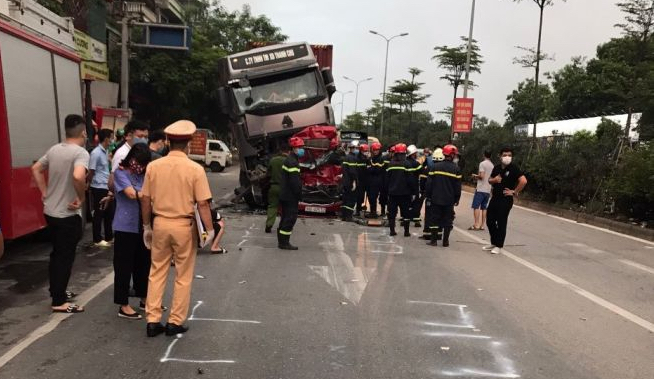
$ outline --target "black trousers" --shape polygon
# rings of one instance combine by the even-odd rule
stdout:
[[[52,306],[59,306],[67,302],[66,291],[75,257],[77,245],[81,239],[83,231],[82,226],[82,218],[77,215],[64,218],[59,218],[51,217],[46,215],[45,217],[48,227],[53,249],[50,255],[49,269],[50,293],[52,300]]]
[[[342,199],[343,203],[341,207],[342,213],[342,217],[351,217],[355,209],[357,199],[357,195],[355,191],[343,188],[343,194]]]
[[[430,216],[429,218],[430,228],[436,229],[437,228],[449,228],[453,227],[454,215],[454,205],[441,205],[432,203],[430,207]]]
[[[513,198],[509,196],[505,197],[493,196],[490,201],[487,211],[487,227],[490,234],[491,244],[503,249],[506,236],[506,231],[509,214],[513,205]]]
[[[291,235],[293,229],[298,217],[298,201],[288,201],[280,200],[281,210],[281,218],[279,226],[279,230],[280,234],[287,235]]]
[[[130,280],[132,280],[136,297],[147,298],[148,281],[151,262],[151,252],[144,246],[142,233],[133,233],[116,231],[114,245],[114,304],[127,305],[128,301],[130,285]]]
[[[370,207],[368,211],[371,213],[376,213],[377,209],[377,205],[378,199],[380,195],[381,189],[381,184],[373,182],[370,182],[368,185],[367,191],[368,200]],[[380,200],[381,203],[381,199]]]
[[[93,214],[93,242],[97,243],[103,240],[108,241],[113,240],[113,233],[112,226],[114,211],[114,201],[110,202],[104,210],[100,209],[100,201],[108,195],[108,190],[95,188],[91,187]],[[104,239],[102,236],[102,226],[104,226]]]
[[[411,204],[411,215],[412,221],[419,222],[421,219],[421,212],[424,200],[426,200],[424,196],[419,195],[415,197],[415,199]]]
[[[357,183],[357,187],[355,191],[356,193],[356,210],[359,211],[363,208],[364,204],[367,186],[367,184],[363,182],[359,182],[361,183]]]
[[[411,219],[410,209],[411,201],[411,195],[390,195],[388,201],[388,220],[391,222],[395,222],[399,208],[402,219],[402,221],[407,221]]]

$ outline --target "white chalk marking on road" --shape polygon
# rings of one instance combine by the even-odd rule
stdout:
[[[447,328],[453,328],[472,329],[477,328],[473,325],[450,324],[445,323],[431,322],[421,322],[421,324],[428,326],[440,327]]]
[[[532,209],[517,205],[514,205],[514,208],[518,208],[529,212],[534,213],[541,215],[546,216],[562,221],[596,230],[611,234],[633,240],[639,242],[654,246],[654,242],[650,241],[644,239],[621,233],[608,229],[595,226],[590,224],[582,223],[572,220]],[[472,196],[474,194],[466,192],[461,192]]]
[[[439,302],[426,301],[412,300],[407,300],[407,303],[414,304],[426,304],[433,305],[446,306],[459,307],[466,308],[467,306],[468,305]]]
[[[56,314],[52,314],[47,322],[33,331],[24,339],[19,342],[0,357],[0,368],[1,368],[36,341],[50,333],[64,320],[73,315],[57,313]],[[114,273],[112,272],[78,296],[77,299],[80,304],[86,304],[111,285],[113,284],[114,278]],[[78,315],[74,317],[82,317],[84,316]]]
[[[195,306],[193,308],[191,314],[189,318],[193,318],[195,313],[196,309],[203,304],[203,301],[199,300],[200,301],[197,301]]]
[[[625,259],[618,260],[624,264],[634,267],[654,275],[654,269],[645,265],[644,265]]]
[[[320,243],[326,253],[326,257],[328,262],[328,266],[317,266],[309,265],[309,268],[333,287],[346,298],[355,305],[358,305],[369,282],[373,277],[377,268],[359,267],[355,267],[351,257],[345,253],[345,249],[343,240],[340,234],[333,234],[329,240]]]
[[[459,338],[482,339],[492,339],[492,337],[491,336],[475,334],[456,333],[446,332],[423,332],[422,334],[426,336],[432,337],[436,337]]]
[[[586,252],[595,254],[599,254],[606,253],[606,251],[591,247],[590,246],[583,243],[576,243],[572,242],[570,243],[566,243],[566,245],[584,250]]]
[[[242,247],[244,243],[248,242],[248,240],[247,239],[243,239],[241,242],[240,241],[238,245],[237,243],[237,247]]]
[[[616,314],[635,324],[640,326],[651,332],[654,332],[654,323],[644,319],[578,286],[538,266],[503,249],[503,255],[540,274],[551,280],[568,288],[578,294]],[[458,232],[469,237],[470,239],[475,240],[481,243],[486,243],[484,240],[465,231],[458,227],[454,227]]]
[[[237,363],[233,360],[194,360],[186,359],[172,358],[168,358],[165,360],[160,361],[163,362],[180,362],[187,363],[202,364],[219,363],[228,364],[232,364]]]
[[[479,370],[473,369],[463,368],[456,371],[441,371],[440,373],[445,376],[481,377],[504,378],[518,378],[521,376],[516,374],[497,373]]]
[[[250,320],[228,319],[214,318],[198,318],[192,317],[188,319],[190,320],[188,321],[208,321],[225,322],[240,323],[257,324],[261,324],[261,322],[260,321]]]

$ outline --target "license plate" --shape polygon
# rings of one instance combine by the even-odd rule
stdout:
[[[315,213],[326,213],[326,208],[322,207],[310,206],[308,206],[304,208],[306,212]]]

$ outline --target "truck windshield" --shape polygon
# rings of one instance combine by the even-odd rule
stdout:
[[[265,109],[282,107],[293,104],[309,102],[324,98],[323,90],[322,90],[315,71],[311,70],[298,73],[284,74],[266,78],[252,79],[250,82],[250,87],[242,88],[234,88],[235,95],[241,110],[245,112]]]

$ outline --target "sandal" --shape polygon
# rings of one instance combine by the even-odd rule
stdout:
[[[481,228],[477,228],[473,225],[474,226],[471,226],[467,229],[473,231],[477,231],[482,230]]]
[[[76,304],[72,304],[67,307],[68,308],[62,309],[52,309],[53,314],[54,313],[81,313],[85,311],[85,309]]]
[[[67,300],[71,300],[75,298],[78,294],[71,291],[65,291],[66,297]]]
[[[228,253],[228,250],[224,248],[220,248],[219,250],[211,250],[211,254],[224,254]]]

